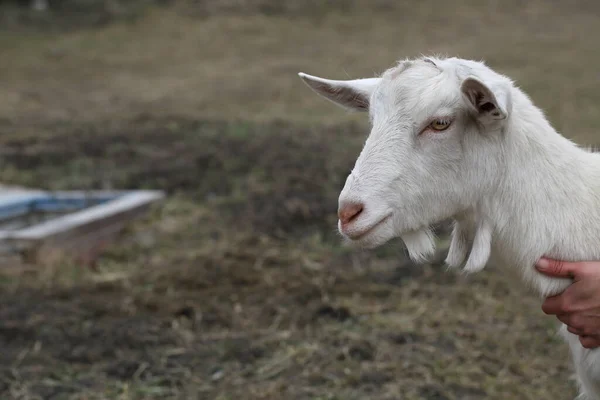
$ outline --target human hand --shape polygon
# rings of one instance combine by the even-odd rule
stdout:
[[[549,276],[573,278],[573,283],[564,291],[557,295],[548,297],[541,306],[545,314],[554,315],[567,326],[568,331],[579,336],[580,343],[586,348],[593,348],[600,347],[600,262],[593,261],[577,262],[567,262],[553,259],[541,258],[536,265],[537,270]]]

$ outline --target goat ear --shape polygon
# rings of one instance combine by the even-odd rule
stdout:
[[[339,80],[331,80],[317,77],[302,73],[299,73],[300,78],[314,91],[321,96],[338,105],[350,110],[365,111],[369,110],[370,97],[376,85],[380,82],[380,78],[373,78],[350,80],[343,81]]]
[[[489,87],[476,78],[470,77],[464,80],[461,86],[461,91],[465,97],[469,105],[472,106],[474,112],[476,112],[478,119],[485,123],[489,123],[507,118],[508,114],[509,91],[501,87]]]

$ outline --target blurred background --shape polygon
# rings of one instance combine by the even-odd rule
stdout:
[[[0,399],[417,399],[444,400],[573,398],[575,391],[567,348],[555,334],[558,321],[541,313],[541,302],[504,269],[492,268],[467,278],[438,264],[411,265],[399,240],[370,253],[344,249],[336,233],[337,197],[369,131],[364,114],[349,114],[316,96],[296,77],[299,71],[335,79],[372,77],[402,58],[436,54],[481,60],[515,80],[547,114],[557,129],[583,145],[599,144],[600,77],[597,39],[600,32],[600,3],[595,1],[397,0],[160,0],[0,0],[0,183],[52,190],[107,189],[159,189],[167,192],[167,199],[105,250],[94,269],[71,262],[0,270]]]

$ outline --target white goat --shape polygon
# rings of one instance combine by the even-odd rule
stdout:
[[[568,261],[600,259],[600,156],[580,148],[554,130],[540,109],[509,79],[478,62],[454,58],[423,58],[403,61],[377,78],[342,81],[329,80],[300,73],[301,78],[317,93],[345,108],[369,112],[372,129],[339,197],[339,231],[349,241],[361,247],[374,248],[400,235],[412,253],[423,255],[434,250],[430,225],[449,218],[456,220],[446,263],[453,266],[463,266],[468,271],[482,270],[492,256],[504,265],[516,266],[525,280],[542,296],[561,293],[572,280],[547,277],[536,271],[534,264],[542,255]],[[569,333],[563,325],[561,331],[570,347],[580,384],[580,399],[600,400],[600,350],[582,348],[577,336]]]

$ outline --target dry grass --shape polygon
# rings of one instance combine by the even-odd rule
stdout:
[[[599,6],[594,3],[464,1],[407,3],[388,0],[337,0],[325,6],[316,1],[220,1],[178,2],[168,9],[151,8],[137,18],[87,29],[69,29],[48,33],[22,28],[2,31],[0,38],[0,181],[56,189],[114,187],[167,189],[170,196],[164,207],[134,228],[101,259],[98,273],[67,264],[4,278],[0,317],[0,392],[3,398],[28,399],[367,399],[516,399],[569,398],[574,395],[566,348],[554,335],[555,322],[541,313],[539,301],[497,268],[466,279],[437,265],[411,266],[397,242],[370,253],[353,253],[340,247],[334,231],[336,196],[366,135],[362,115],[348,115],[313,95],[296,77],[298,70],[330,77],[372,76],[402,57],[434,52],[480,59],[517,80],[547,112],[556,126],[580,143],[598,144],[596,109],[599,103],[595,55]]]
[[[527,2],[465,1],[440,2],[429,0],[415,4],[380,0],[374,3],[353,1],[354,6],[344,11],[323,11],[319,17],[304,14],[262,15],[240,12],[199,18],[182,15],[183,6],[171,11],[158,10],[135,22],[116,24],[98,29],[46,35],[5,32],[0,40],[3,55],[0,65],[2,100],[0,104],[0,116],[9,119],[85,119],[126,117],[139,112],[158,114],[269,120],[275,118],[304,122],[335,122],[347,119],[345,114],[323,103],[303,87],[295,73],[301,71],[339,78],[369,76],[382,71],[400,58],[427,53],[439,53],[486,60],[490,65],[516,79],[551,116],[557,127],[578,139],[587,140],[595,123],[595,105],[598,101],[598,92],[593,84],[597,80],[595,62],[598,6],[581,1],[577,6],[538,0]]]
[[[156,398],[341,399],[381,398],[426,399],[533,398],[572,394],[566,349],[554,335],[555,323],[539,312],[539,301],[493,268],[468,280],[437,265],[413,266],[397,242],[371,253],[353,253],[339,246],[333,231],[337,191],[363,140],[353,125],[315,130],[284,124],[247,124],[188,121],[174,118],[141,120],[121,125],[63,125],[51,135],[5,140],[2,180],[52,188],[92,187],[105,183],[115,187],[161,187],[171,194],[165,206],[130,232],[101,259],[98,272],[85,271],[72,264],[54,265],[19,276],[4,275],[0,335],[5,344],[0,372],[2,394],[16,398],[69,398],[152,399]],[[336,148],[345,140],[345,152]]]

